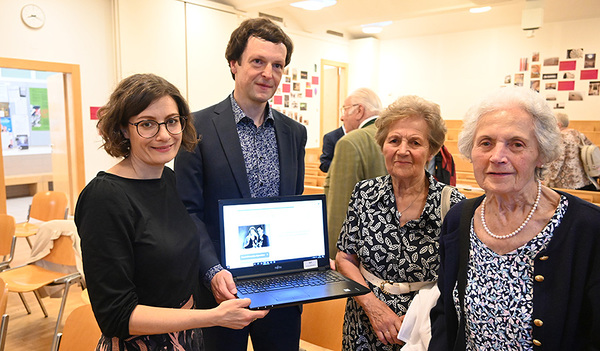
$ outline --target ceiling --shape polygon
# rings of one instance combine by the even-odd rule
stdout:
[[[208,0],[229,6],[250,16],[256,16],[259,12],[282,18],[286,27],[299,29],[311,33],[322,34],[329,30],[343,34],[345,38],[354,39],[372,36],[383,39],[420,36],[507,26],[521,25],[523,9],[527,7],[544,7],[543,23],[600,17],[600,0],[417,0],[338,0],[336,5],[317,11],[309,11],[289,6],[289,4],[299,0]],[[382,33],[373,35],[363,34],[360,25],[393,20],[391,25],[385,27]],[[492,5],[492,10],[486,13],[476,14],[469,13],[469,7]]]

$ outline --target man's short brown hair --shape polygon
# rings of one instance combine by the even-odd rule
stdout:
[[[286,48],[286,52],[285,67],[290,63],[293,50],[293,45],[292,41],[286,33],[277,25],[270,20],[265,18],[252,18],[244,21],[231,34],[229,42],[227,46],[225,55],[228,65],[231,61],[235,61],[239,63],[239,61],[246,47],[250,37],[256,37],[276,44],[283,43]],[[232,74],[234,80],[236,76]]]

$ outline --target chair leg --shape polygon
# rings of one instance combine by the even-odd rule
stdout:
[[[18,294],[28,314],[31,314],[31,310],[28,305],[24,296],[23,293],[19,292]]]
[[[8,314],[4,314],[1,319],[0,328],[0,351],[4,351],[5,346],[6,342],[7,330],[8,326],[9,316]]]
[[[48,314],[46,309],[42,301],[38,291],[37,290],[33,290],[34,294],[43,312],[46,319],[48,316]]]
[[[51,349],[51,351],[57,351],[60,340],[59,332],[58,333],[67,299],[69,290],[72,284],[76,282],[80,278],[76,278],[72,279],[65,280],[65,285],[63,295],[59,312],[54,333]]]
[[[32,248],[32,244],[30,239],[28,238],[30,237],[25,237],[28,244],[30,248],[31,250]]]

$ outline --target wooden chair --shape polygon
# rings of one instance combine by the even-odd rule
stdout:
[[[27,218],[27,222],[17,224],[16,233],[16,238],[26,238],[30,248],[32,245],[29,237],[36,234],[39,228],[38,224],[30,223],[30,219],[33,219],[41,221],[47,221],[55,219],[66,219],[68,211],[68,200],[67,196],[64,192],[54,191],[48,191],[46,192],[36,193],[33,197]]]
[[[14,257],[16,239],[15,234],[15,230],[16,226],[15,222],[14,217],[6,214],[0,214],[0,256],[2,256],[2,261],[0,261],[0,271],[8,268]]]
[[[94,316],[91,306],[92,305],[86,304],[85,305],[75,308],[67,318],[62,333],[57,334],[57,343],[58,351],[94,351],[101,336],[101,333]]]
[[[9,291],[18,293],[33,292],[45,316],[49,316],[41,300],[38,289],[47,286],[64,285],[64,290],[55,329],[52,350],[55,350],[56,337],[62,318],[70,286],[81,279],[81,273],[63,273],[41,267],[33,263],[9,269],[0,273],[0,279],[2,279],[7,283]],[[53,246],[50,253],[43,257],[43,260],[53,265],[62,266],[76,266],[75,251],[73,247],[73,240],[68,236],[62,235],[53,241]],[[31,313],[27,306],[28,313]]]
[[[347,298],[337,299],[306,304],[303,305],[303,312],[301,318],[301,339],[318,346],[328,349],[337,351],[342,349],[342,337],[343,319]]]
[[[9,316],[6,312],[8,296],[8,285],[0,278],[0,314],[1,318],[0,327],[0,351],[4,351],[6,340],[7,330],[8,326]]]

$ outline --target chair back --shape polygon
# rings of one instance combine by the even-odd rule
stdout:
[[[29,218],[32,218],[43,221],[47,221],[55,219],[65,219],[68,206],[68,200],[67,196],[64,192],[56,191],[49,191],[45,192],[37,193],[33,196],[31,207],[30,206]]]
[[[14,217],[6,214],[0,214],[0,256],[10,256],[11,261],[14,251],[13,239],[15,235],[15,230],[16,226]]]
[[[75,266],[76,262],[75,253],[73,245],[73,241],[70,237],[65,235],[62,235],[53,241],[53,246],[49,254],[44,257],[43,260],[54,263],[54,264]]]
[[[60,351],[70,351],[95,350],[101,335],[101,332],[98,326],[92,311],[91,305],[87,304],[74,309],[66,320],[64,326],[58,349]]]
[[[2,278],[0,278],[0,316],[4,315],[6,312],[8,296],[9,291],[8,290],[8,286]]]
[[[347,299],[342,298],[306,304],[303,305],[303,311],[301,317],[301,339],[307,341],[312,344],[332,350],[337,351],[342,350],[342,331],[345,308]]]

